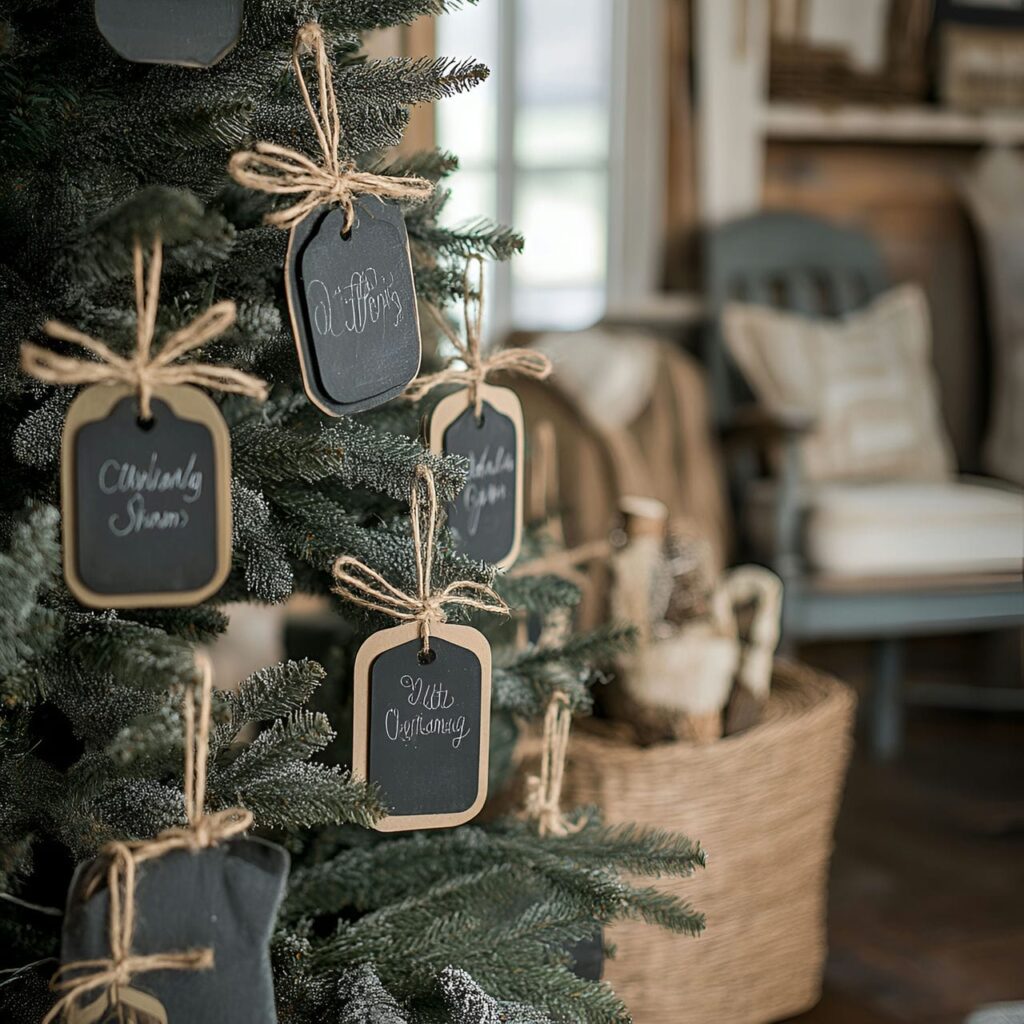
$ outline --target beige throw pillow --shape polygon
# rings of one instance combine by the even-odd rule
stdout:
[[[890,479],[943,479],[955,470],[953,451],[939,411],[936,380],[931,361],[931,330],[926,297],[917,285],[904,285],[885,293],[864,309],[838,320],[816,319],[759,306],[732,303],[723,313],[723,333],[729,350],[757,397],[770,411],[798,410],[814,415],[814,428],[801,442],[804,476],[811,481]]]

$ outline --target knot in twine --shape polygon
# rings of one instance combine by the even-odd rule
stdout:
[[[41,1022],[50,1024],[63,1014],[67,1024],[96,1024],[114,1008],[128,1008],[128,1019],[168,1024],[167,1011],[156,997],[131,987],[134,975],[161,970],[192,971],[211,969],[215,964],[212,948],[144,955],[131,953],[136,920],[135,889],[138,864],[178,849],[202,849],[246,831],[252,825],[252,813],[239,807],[207,815],[204,810],[212,696],[212,670],[207,656],[197,654],[196,661],[200,674],[201,706],[197,730],[193,689],[184,696],[185,748],[184,800],[188,827],[164,830],[153,841],[109,843],[101,853],[108,861],[106,876],[109,895],[108,926],[109,957],[79,961],[62,965],[51,979],[50,988],[61,996]],[[98,889],[101,876],[97,876],[85,888],[86,899]],[[95,999],[82,1006],[81,999],[100,989]]]
[[[175,363],[178,359],[223,333],[236,321],[236,307],[234,301],[226,300],[214,304],[186,326],[170,333],[158,354],[152,354],[163,260],[162,244],[158,235],[154,241],[147,275],[141,244],[136,240],[133,255],[137,321],[135,353],[130,357],[121,357],[105,343],[56,320],[48,320],[41,329],[50,337],[71,343],[97,356],[100,362],[64,356],[30,343],[22,343],[21,366],[26,373],[46,383],[63,385],[126,383],[138,392],[141,419],[150,420],[153,388],[162,385],[192,384],[248,396],[263,401],[267,396],[266,382],[233,367],[198,363]]]
[[[342,134],[332,75],[321,25],[308,22],[298,30],[293,46],[292,63],[306,107],[321,149],[321,163],[295,150],[265,141],[257,142],[252,150],[236,152],[230,159],[227,169],[235,181],[247,188],[273,195],[293,195],[302,196],[292,206],[266,214],[265,222],[285,230],[293,228],[321,204],[339,205],[345,212],[344,231],[350,231],[354,219],[353,198],[361,194],[371,194],[383,199],[423,201],[433,193],[434,185],[425,178],[382,175],[357,170],[354,161],[339,156]],[[307,53],[313,53],[317,80],[318,106],[314,107],[300,58]]]
[[[379,573],[354,556],[340,556],[334,564],[335,593],[354,604],[383,613],[399,621],[419,623],[423,653],[430,651],[430,629],[432,624],[446,622],[446,606],[462,606],[499,614],[509,614],[509,607],[488,585],[468,580],[452,582],[441,590],[433,591],[432,576],[437,515],[437,498],[433,474],[429,468],[419,465],[410,498],[410,514],[417,580],[416,595],[410,594],[393,585]],[[425,486],[427,498],[425,512],[420,497],[420,482]]]
[[[586,817],[572,824],[562,812],[560,804],[572,717],[569,698],[563,691],[556,691],[551,697],[545,714],[543,744],[539,776],[530,776],[527,781],[526,817],[537,821],[539,834],[543,837],[574,834],[582,830],[587,822]]]
[[[468,258],[463,279],[463,295],[465,338],[461,338],[441,311],[431,303],[426,307],[438,326],[456,349],[456,354],[444,369],[436,373],[422,376],[413,381],[403,394],[409,400],[418,400],[440,385],[459,382],[467,386],[476,417],[480,417],[483,402],[480,387],[492,373],[503,371],[517,373],[539,380],[546,379],[552,372],[552,363],[545,354],[521,347],[506,348],[486,357],[481,355],[482,318],[484,290],[483,259],[478,255]],[[456,362],[464,363],[463,369],[452,365]]]

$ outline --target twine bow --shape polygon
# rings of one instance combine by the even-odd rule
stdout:
[[[482,316],[484,284],[482,258],[478,255],[468,258],[463,280],[463,295],[465,330],[465,339],[461,338],[438,308],[431,304],[427,308],[435,322],[456,349],[456,354],[444,369],[436,373],[422,376],[413,381],[403,394],[408,400],[418,400],[438,386],[449,383],[460,383],[467,386],[476,417],[480,417],[483,399],[479,388],[493,372],[504,371],[514,372],[540,380],[547,378],[552,370],[551,361],[545,354],[525,348],[506,348],[486,357],[481,355]],[[456,361],[462,362],[465,368],[457,368],[452,365]]]
[[[343,160],[339,154],[342,135],[330,64],[321,27],[318,23],[307,23],[298,30],[293,46],[292,63],[306,107],[321,149],[322,163],[292,149],[266,141],[257,142],[252,150],[236,152],[229,161],[228,170],[235,181],[247,188],[273,195],[291,195],[302,196],[293,205],[267,214],[265,222],[285,230],[293,228],[321,204],[333,204],[345,211],[344,231],[350,230],[354,218],[353,197],[362,194],[371,194],[383,199],[423,201],[433,192],[434,184],[424,178],[381,175],[358,170],[352,160]],[[318,87],[318,108],[314,106],[301,64],[301,56],[306,53],[313,53]]]
[[[487,585],[472,581],[455,581],[438,591],[432,589],[432,574],[437,513],[437,498],[433,475],[430,469],[421,465],[417,469],[410,500],[410,512],[417,579],[417,591],[415,595],[407,593],[391,583],[379,573],[354,556],[340,556],[333,565],[334,593],[357,605],[386,614],[399,621],[419,623],[424,654],[430,651],[430,624],[446,622],[446,606],[461,606],[506,615],[510,612],[505,602]],[[427,494],[426,513],[422,508],[419,485],[422,481]]]
[[[543,837],[550,835],[561,836],[577,833],[586,826],[586,818],[572,824],[562,812],[560,805],[572,717],[569,698],[563,691],[552,693],[545,715],[543,743],[539,776],[530,776],[527,780],[526,816],[537,821],[539,834]]]
[[[74,344],[98,357],[99,362],[56,354],[48,349],[26,342],[21,346],[21,366],[25,372],[47,383],[62,385],[97,384],[127,384],[138,392],[141,419],[150,420],[153,388],[162,385],[193,384],[227,392],[242,394],[263,401],[268,396],[265,382],[233,367],[192,362],[181,364],[176,361],[224,332],[235,322],[236,308],[234,301],[225,300],[212,305],[188,325],[171,333],[158,353],[152,355],[163,258],[159,235],[154,241],[147,275],[141,244],[135,241],[133,257],[137,321],[135,353],[130,357],[119,356],[105,343],[56,320],[48,320],[41,328],[49,337]]]
[[[201,707],[197,729],[192,689],[182,700],[185,729],[185,764],[184,797],[188,827],[167,829],[151,841],[109,843],[101,853],[107,862],[106,876],[109,895],[108,926],[109,957],[78,961],[62,965],[51,979],[50,988],[61,996],[41,1022],[51,1024],[63,1015],[67,1024],[95,1024],[117,1007],[121,1019],[168,1024],[167,1011],[157,998],[130,985],[135,975],[164,970],[186,971],[209,970],[215,965],[212,948],[142,955],[132,953],[136,917],[135,888],[138,864],[178,849],[202,849],[246,831],[252,825],[252,813],[239,807],[207,815],[204,808],[212,696],[212,672],[209,660],[202,654],[195,659],[200,673]],[[102,876],[97,874],[85,888],[86,899],[96,891]],[[99,990],[99,994],[83,1006],[82,999]]]

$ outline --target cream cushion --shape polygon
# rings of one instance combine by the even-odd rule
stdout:
[[[918,285],[903,285],[882,295],[865,309],[838,320],[815,319],[762,306],[732,303],[723,311],[722,326],[727,347],[761,403],[776,414],[795,409],[815,417],[814,429],[801,441],[803,478],[815,482],[881,479],[941,480],[949,477],[955,468],[952,450],[939,410],[936,381],[931,361],[931,331],[926,298]]]
[[[967,479],[960,481],[928,482],[887,482],[867,484],[821,484],[805,488],[802,498],[805,510],[803,552],[810,568],[819,574],[836,577],[928,576],[991,573],[1020,573],[1024,559],[1024,492]],[[774,484],[764,480],[753,488],[751,512],[761,544],[769,541]]]

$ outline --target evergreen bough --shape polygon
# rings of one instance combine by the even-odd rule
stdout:
[[[457,493],[467,468],[459,459],[431,456],[415,438],[419,411],[398,402],[355,419],[325,420],[302,393],[281,292],[286,235],[261,223],[269,202],[230,183],[224,170],[230,153],[263,137],[308,149],[314,142],[287,61],[295,29],[308,19],[322,22],[334,63],[345,147],[360,166],[380,173],[424,175],[439,184],[434,199],[406,211],[419,298],[444,304],[461,291],[462,261],[471,252],[506,260],[523,246],[515,231],[480,220],[452,229],[438,223],[457,158],[441,151],[388,159],[382,151],[400,140],[412,104],[442,100],[485,79],[486,67],[466,59],[369,60],[360,54],[360,33],[460,8],[455,0],[247,0],[242,41],[223,62],[209,70],[130,64],[101,41],[85,0],[1,0],[0,25],[0,498],[0,1018],[13,1024],[36,1022],[52,1002],[45,986],[59,953],[60,912],[74,865],[111,839],[137,839],[182,822],[181,724],[174,692],[193,675],[193,645],[215,641],[228,625],[220,606],[231,600],[280,603],[295,593],[328,594],[330,561],[343,551],[364,560],[407,589],[415,582],[405,499],[419,464],[432,467],[442,501]],[[575,835],[543,839],[518,820],[387,838],[365,829],[382,812],[374,793],[338,764],[347,722],[348,666],[362,636],[389,623],[334,600],[340,627],[328,666],[301,659],[263,668],[217,700],[209,779],[211,808],[244,804],[262,830],[290,846],[294,867],[274,946],[276,995],[282,1024],[351,1024],[605,1022],[629,1020],[627,1010],[608,987],[573,975],[568,949],[618,918],[637,918],[689,934],[701,930],[703,918],[679,900],[625,880],[625,875],[685,876],[704,863],[699,846],[656,830],[603,826],[594,811]],[[53,316],[130,350],[134,331],[130,282],[131,244],[160,234],[167,249],[159,330],[173,329],[222,297],[238,302],[238,324],[202,355],[264,376],[274,387],[266,405],[215,395],[232,434],[233,572],[218,598],[194,609],[87,612],[68,595],[59,565],[59,433],[71,395],[28,379],[18,369],[18,347]],[[573,638],[562,649],[514,651],[504,629],[495,633],[494,738],[508,748],[521,718],[539,716],[555,690],[567,693],[576,711],[588,710],[593,668],[629,639],[615,629]],[[572,587],[552,577],[497,582],[510,603],[543,614],[577,599]],[[437,584],[459,577],[494,582],[491,569],[455,556],[441,537]]]

